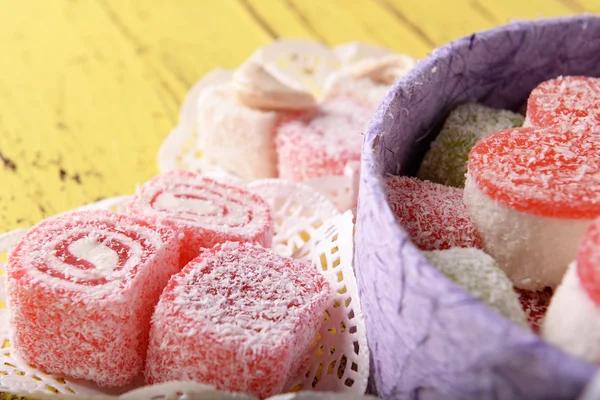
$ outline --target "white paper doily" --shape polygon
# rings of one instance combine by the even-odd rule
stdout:
[[[343,391],[362,394],[366,389],[369,371],[362,368],[369,366],[369,352],[367,347],[365,323],[358,297],[358,290],[353,268],[353,217],[351,211],[325,221],[299,252],[299,256],[308,258],[329,280],[335,291],[333,306],[326,310],[325,319],[319,333],[319,340],[307,374],[296,378],[302,385],[301,390],[316,382],[315,388],[319,390]]]
[[[335,206],[322,195],[305,185],[274,179],[251,182],[246,188],[261,195],[271,205],[276,223],[274,249],[283,255],[312,260],[314,264],[328,279],[336,291],[333,305],[327,311],[307,368],[301,371],[289,383],[288,390],[306,390],[343,392],[361,397],[366,389],[369,367],[369,355],[366,341],[364,321],[360,307],[356,282],[353,272],[353,226],[351,213],[340,215]],[[55,398],[59,396],[74,396],[78,398],[111,399],[119,398],[126,399],[215,399],[246,398],[218,392],[209,387],[188,382],[179,382],[143,387],[143,381],[137,381],[128,388],[121,388],[115,392],[106,391],[88,382],[71,380],[47,374],[29,366],[15,355],[9,341],[8,311],[0,308],[0,392],[9,392],[21,395],[33,395],[40,398]],[[0,274],[7,253],[25,233],[25,228],[0,235]],[[77,209],[110,209],[123,212],[130,196],[122,196],[103,200]],[[6,301],[3,276],[0,287],[0,300]],[[214,176],[214,178],[227,181],[230,176]],[[309,398],[320,398],[318,393],[312,392]]]
[[[274,214],[275,233],[273,239],[273,249],[283,256],[292,257],[298,257],[298,251],[305,248],[307,241],[316,234],[316,229],[322,226],[324,222],[333,217],[339,215],[337,208],[325,197],[307,185],[276,179],[265,179],[252,182],[244,188],[267,200]]]
[[[256,50],[250,57],[258,61],[274,75],[295,83],[319,95],[330,75],[341,67],[371,57],[379,57],[393,52],[373,45],[356,42],[344,44],[332,49],[315,41],[283,39],[272,43]],[[180,121],[163,142],[158,154],[159,171],[165,172],[175,169],[189,170],[204,174],[228,175],[233,179],[241,180],[223,171],[215,171],[214,167],[203,162],[203,150],[198,147],[197,122],[197,102],[201,92],[210,85],[229,82],[234,71],[218,69],[206,75],[193,86],[186,96],[180,112]],[[349,165],[344,176],[328,176],[303,183],[314,188],[328,197],[338,208],[341,212],[354,208],[357,195],[356,175],[358,171],[358,165]]]

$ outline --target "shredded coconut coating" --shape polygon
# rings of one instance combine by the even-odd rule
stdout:
[[[150,384],[172,380],[193,380],[213,385],[219,389],[246,393],[264,398],[282,391],[286,381],[303,363],[321,324],[332,293],[327,281],[313,266],[278,255],[272,251],[252,244],[228,242],[203,251],[177,275],[173,276],[162,295],[153,317],[146,369],[146,379]]]
[[[214,181],[189,171],[171,171],[157,176],[140,187],[128,206],[129,212],[162,224],[167,225],[182,232],[184,236],[182,246],[181,267],[197,256],[201,248],[209,248],[218,243],[229,241],[257,243],[265,247],[271,247],[274,228],[270,209],[265,200],[256,195],[236,187]]]
[[[408,233],[415,245],[424,250],[441,250],[453,247],[481,247],[480,237],[463,203],[463,193],[461,189],[401,176],[390,176],[385,179],[388,204],[399,222]]]
[[[15,247],[8,258],[7,272],[12,343],[22,358],[40,370],[55,374],[93,381],[102,386],[119,386],[127,384],[142,370],[146,353],[151,315],[162,291],[171,275],[178,271],[179,242],[176,232],[134,218],[105,211],[87,211],[62,215],[43,221],[28,232]]]
[[[463,187],[467,170],[467,163],[470,150],[479,140],[493,133],[509,128],[518,127],[525,121],[522,115],[505,110],[501,110],[488,107],[475,103],[471,103],[459,106],[450,113],[437,137],[431,144],[430,149],[424,157],[417,175],[420,179],[457,187]]]
[[[581,285],[593,301],[600,307],[600,219],[596,219],[586,232],[582,240],[577,256],[577,272]]]
[[[359,161],[363,138],[362,134],[368,123],[371,113],[370,108],[351,99],[339,97],[322,103],[317,109],[293,114],[282,120],[277,129],[276,142],[280,178],[295,181],[303,181],[331,175],[343,175],[345,166],[349,163]]]
[[[548,287],[541,291],[531,291],[515,288],[518,294],[521,305],[527,317],[528,322],[533,331],[537,333],[540,332],[541,325],[552,297],[552,289]]]
[[[426,251],[424,254],[431,264],[451,280],[469,292],[477,299],[490,306],[515,323],[523,327],[528,327],[527,318],[521,306],[518,296],[513,287],[512,283],[503,271],[499,268],[494,259],[481,250],[473,248],[452,248],[447,250]]]
[[[216,167],[238,176],[247,181],[277,176],[277,158],[274,140],[275,128],[278,121],[285,113],[250,108],[238,101],[234,88],[229,84],[211,85],[202,91],[198,99],[197,108],[198,121],[197,119],[198,148],[203,151],[203,162],[207,163],[209,167]]]
[[[600,79],[580,76],[563,76],[546,81],[537,86],[530,94],[527,104],[527,115],[526,126],[556,128],[562,131],[574,131],[584,133],[590,129],[594,129],[600,133]]]
[[[592,363],[600,364],[600,309],[595,301],[591,299],[579,278],[577,262],[573,262],[569,266],[563,280],[556,290],[548,308],[547,312],[542,324],[541,335],[548,342],[570,354]]]
[[[554,289],[561,281],[567,266],[576,256],[581,239],[594,219],[571,219],[541,216],[523,212],[510,208],[491,198],[476,186],[472,177],[468,173],[462,199],[482,239],[482,249],[488,254],[492,256],[513,282],[516,287],[532,291],[543,290],[548,286]]]
[[[555,218],[586,219],[594,218],[600,215],[600,138],[598,134],[581,134],[550,129],[528,127],[505,130],[484,138],[474,146],[469,156],[468,171],[478,188],[492,199],[512,209],[531,214]]]

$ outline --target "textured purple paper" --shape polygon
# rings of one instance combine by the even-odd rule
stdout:
[[[593,366],[568,356],[508,321],[452,283],[430,266],[397,223],[385,200],[381,179],[383,173],[403,174],[413,172],[434,134],[433,128],[456,105],[475,100],[491,106],[516,109],[525,101],[530,91],[540,82],[562,74],[600,76],[600,17],[583,16],[528,22],[518,22],[463,38],[436,50],[411,72],[396,83],[379,108],[366,133],[363,151],[356,239],[356,270],[372,356],[371,389],[384,399],[570,399],[578,396],[597,369]]]

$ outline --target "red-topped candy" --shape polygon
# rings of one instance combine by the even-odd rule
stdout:
[[[158,299],[170,276],[179,270],[179,241],[176,233],[166,228],[159,228],[146,222],[107,211],[87,211],[61,215],[44,221],[31,229],[19,242],[9,256],[7,266],[10,320],[13,331],[13,344],[21,357],[34,366],[49,373],[94,381],[103,386],[121,386],[132,380],[141,370],[145,359],[151,315]]]
[[[179,273],[172,278],[162,295],[153,317],[146,369],[147,382],[153,383],[174,380],[193,380],[213,385],[219,389],[247,393],[263,398],[281,392],[286,382],[306,360],[306,356],[322,322],[330,297],[331,289],[327,281],[313,266],[278,255],[272,251],[255,245],[228,242],[203,251]]]
[[[266,201],[256,195],[236,187],[214,181],[189,171],[172,171],[160,175],[141,186],[128,206],[129,212],[172,227],[183,232],[183,237],[181,261],[181,267],[198,255],[201,248],[207,248],[228,241],[247,242],[256,243],[270,248],[274,229],[270,209]]]
[[[359,161],[362,146],[363,132],[366,127],[371,115],[370,108],[349,98],[340,97],[329,100],[320,105],[317,109],[296,113],[284,118],[277,128],[276,143],[280,178],[296,181],[303,181],[331,175],[343,175],[345,166],[350,163]]]
[[[548,129],[528,127],[503,130],[485,138],[476,144],[471,150],[468,163],[468,174],[479,189],[492,199],[512,209],[536,215],[558,218],[581,219],[593,218],[600,215],[600,135],[590,134],[581,135],[573,132],[561,132],[556,129]]]
[[[527,127],[503,130],[483,139],[472,148],[469,156],[467,177],[464,192],[464,202],[482,238],[483,249],[495,258],[517,287],[529,290],[542,290],[547,286],[554,288],[560,282],[569,262],[574,259],[580,239],[593,220],[600,214],[600,134],[563,131],[556,128],[543,128]]]
[[[588,129],[600,130],[600,79],[580,76],[565,76],[543,82],[532,91],[527,102],[526,126],[557,128],[564,131],[584,131]]]
[[[408,233],[414,243],[423,250],[441,250],[453,247],[481,247],[479,235],[463,203],[463,190],[461,189],[403,176],[389,176],[385,181],[389,206],[399,222]]]

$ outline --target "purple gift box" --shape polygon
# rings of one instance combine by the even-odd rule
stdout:
[[[436,50],[396,83],[380,106],[365,135],[363,153],[357,223],[355,265],[372,357],[370,389],[385,399],[573,399],[581,393],[596,371],[596,367],[567,355],[534,335],[516,326],[451,282],[429,264],[396,221],[386,201],[381,177],[387,173],[405,175],[414,174],[424,154],[448,112],[459,104],[474,100],[493,107],[517,110],[525,102],[530,91],[540,82],[562,75],[600,76],[600,16],[579,16],[566,18],[516,22],[460,39]]]

